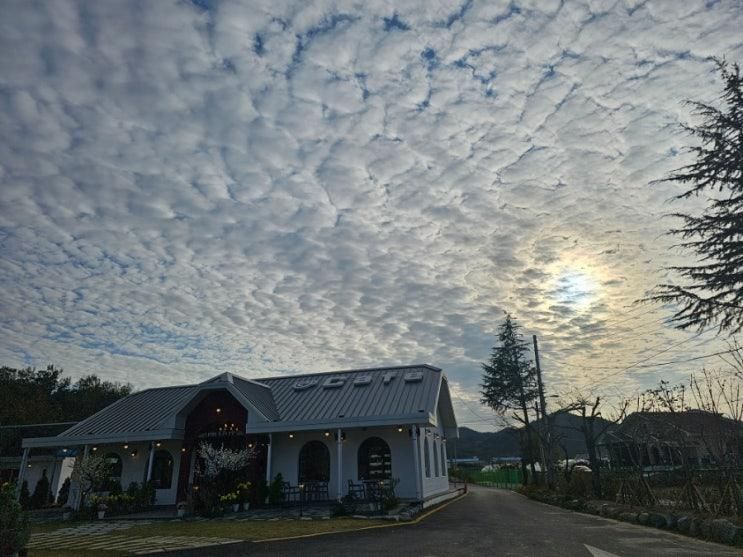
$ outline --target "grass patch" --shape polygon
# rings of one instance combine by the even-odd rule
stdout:
[[[76,549],[77,550],[64,550],[56,549],[52,550],[32,549],[28,551],[28,557],[91,557],[95,556],[110,557],[119,557],[125,555],[124,553],[112,551]]]
[[[188,521],[155,523],[138,526],[120,532],[128,536],[144,537],[155,536],[189,536],[216,537],[238,539],[249,541],[283,537],[287,537],[318,533],[354,530],[364,527],[384,524],[390,522],[379,520],[363,520],[343,518],[334,519],[305,521],[301,520],[256,521],[237,522],[233,520]]]
[[[80,526],[88,522],[83,521],[51,521],[53,522],[31,523],[31,534],[52,532],[60,529]]]
[[[149,524],[135,525],[130,528],[112,531],[110,535],[118,537],[111,539],[120,542],[120,536],[133,540],[151,537],[174,536],[227,538],[248,541],[253,541],[331,532],[351,531],[370,526],[389,524],[389,521],[377,520],[363,520],[344,518],[306,521],[299,520],[253,521],[238,522],[230,520],[189,521],[167,522],[154,522]],[[29,557],[90,557],[94,556],[113,557],[127,555],[119,550],[85,549],[81,548],[72,550],[61,549],[29,549]],[[54,522],[34,525],[32,533],[48,533],[62,528],[78,526],[85,523],[77,522]],[[105,535],[96,538],[97,542],[104,543],[109,536]],[[84,535],[80,535],[79,540],[85,539]]]

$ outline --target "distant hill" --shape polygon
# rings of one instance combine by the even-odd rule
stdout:
[[[520,456],[520,428],[511,427],[495,432],[479,432],[466,427],[459,427],[459,439],[454,441],[456,447],[448,446],[447,453],[450,458],[454,457],[456,452],[457,458],[472,457],[479,457],[481,461],[488,461],[494,457],[509,457]],[[580,427],[581,417],[565,412],[558,412],[552,415],[555,434],[561,437],[560,444],[565,446],[571,459],[577,454],[585,454],[586,450],[583,434],[574,428]]]

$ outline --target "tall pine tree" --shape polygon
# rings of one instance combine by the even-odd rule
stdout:
[[[496,344],[493,348],[489,361],[482,364],[483,379],[481,394],[483,403],[502,416],[510,412],[511,416],[523,424],[526,437],[523,447],[531,467],[532,477],[537,478],[534,463],[531,423],[528,411],[538,395],[536,372],[527,356],[528,348],[521,335],[519,326],[509,313],[504,321],[499,327]]]
[[[716,325],[719,331],[734,334],[743,330],[743,81],[738,64],[729,65],[724,61],[716,61],[724,86],[720,108],[699,102],[688,102],[702,121],[700,125],[683,127],[701,143],[690,150],[697,156],[695,162],[677,170],[665,179],[689,187],[677,199],[711,193],[707,208],[700,217],[678,213],[673,216],[683,219],[684,226],[669,233],[682,239],[680,246],[694,253],[698,260],[695,265],[670,267],[685,280],[686,284],[660,284],[647,300],[664,303],[675,303],[679,308],[673,317],[676,327],[681,329],[696,328],[700,330]]]

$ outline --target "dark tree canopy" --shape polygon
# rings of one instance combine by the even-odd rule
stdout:
[[[483,374],[483,382],[481,386],[482,403],[488,406],[498,413],[503,414],[511,410],[524,411],[537,396],[536,372],[531,363],[526,357],[528,348],[526,342],[522,338],[519,326],[511,316],[507,315],[505,321],[500,325],[497,336],[497,344],[493,347],[489,361],[482,364]]]
[[[679,308],[673,317],[676,327],[681,329],[696,328],[701,330],[715,325],[720,332],[739,333],[743,328],[743,79],[738,65],[717,61],[718,69],[724,84],[720,108],[699,102],[688,102],[703,123],[695,126],[684,126],[685,130],[699,140],[699,145],[690,149],[696,156],[695,162],[675,171],[665,179],[683,185],[688,189],[676,199],[705,194],[711,195],[706,210],[699,216],[678,213],[673,215],[683,220],[683,227],[671,230],[670,234],[682,238],[680,246],[697,255],[696,265],[670,267],[684,279],[685,284],[660,284],[647,300],[664,303],[675,303]]]
[[[16,369],[4,366],[0,368],[0,425],[19,425],[77,421],[85,418],[131,392],[131,385],[104,381],[95,375],[83,376],[73,384],[70,378],[63,376],[63,370],[50,365],[45,369]]]

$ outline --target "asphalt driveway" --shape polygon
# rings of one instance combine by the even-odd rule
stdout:
[[[173,553],[178,556],[295,556],[304,555],[347,556],[386,555],[390,557],[405,556],[459,556],[482,555],[530,557],[613,557],[672,556],[676,557],[741,556],[743,552],[726,546],[700,541],[663,531],[569,511],[535,502],[509,491],[474,487],[467,495],[415,524],[283,541],[239,544]]]

